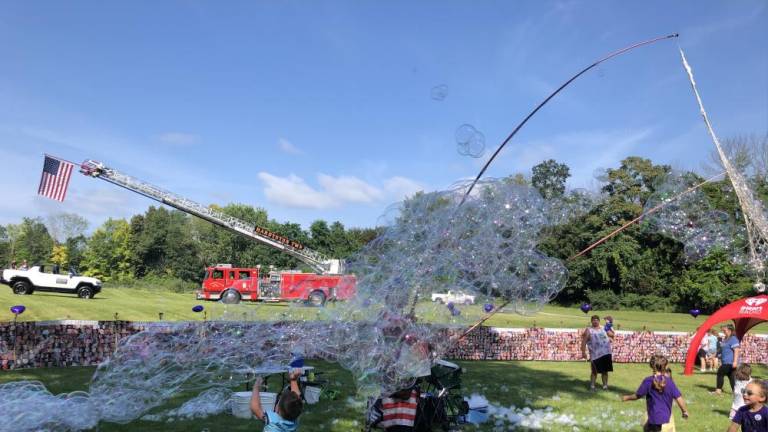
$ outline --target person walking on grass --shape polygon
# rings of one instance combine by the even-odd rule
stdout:
[[[669,423],[672,416],[672,401],[676,402],[681,410],[683,419],[688,419],[689,413],[682,395],[671,377],[666,374],[668,361],[666,357],[657,354],[652,357],[649,363],[653,373],[644,379],[635,393],[621,397],[622,402],[637,400],[641,398],[646,398],[647,420],[643,428],[643,432],[662,432],[662,425]]]
[[[734,377],[735,366],[738,366],[740,357],[740,344],[738,338],[734,335],[735,327],[731,324],[725,324],[721,328],[726,336],[721,344],[722,352],[722,361],[720,366],[717,371],[716,384],[716,388],[713,394],[721,395],[725,377],[727,376],[729,381],[732,392],[735,384]]]
[[[601,373],[602,386],[603,390],[608,390],[608,373],[613,371],[612,360],[612,352],[611,341],[614,337],[614,333],[612,329],[607,331],[600,326],[600,318],[597,314],[591,317],[591,325],[584,330],[582,334],[581,349],[583,358],[590,361],[591,372],[590,381],[590,390],[595,392],[597,375]]]
[[[737,432],[740,426],[742,432],[768,432],[768,407],[766,407],[766,401],[768,394],[768,383],[765,381],[753,380],[747,386],[744,392],[743,397],[745,405],[738,409],[727,431],[728,432]]]

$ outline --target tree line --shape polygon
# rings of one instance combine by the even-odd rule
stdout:
[[[641,215],[645,204],[673,168],[641,157],[632,156],[602,173],[599,204],[582,217],[560,226],[550,227],[540,234],[539,250],[565,262],[569,272],[568,281],[554,302],[569,306],[589,300],[596,309],[624,308],[661,311],[685,311],[694,307],[708,313],[739,297],[750,294],[755,280],[744,264],[733,263],[726,251],[716,250],[698,261],[686,261],[682,243],[637,225],[632,226],[580,258],[567,259],[627,222]],[[77,267],[85,274],[98,277],[105,281],[128,281],[149,278],[167,278],[199,283],[205,266],[223,262],[243,267],[272,265],[278,268],[308,268],[291,256],[178,211],[152,206],[144,213],[127,219],[109,219],[88,235],[86,219],[74,214],[60,214],[47,218],[25,218],[18,224],[0,225],[0,263],[27,259],[31,263],[55,263],[64,268]],[[242,204],[231,204],[214,209],[257,226],[265,228],[333,258],[348,258],[377,236],[381,228],[346,228],[339,222],[314,221],[306,231],[297,223],[281,223],[269,218],[265,210]],[[726,147],[732,162],[747,176],[757,196],[765,203],[768,198],[768,140],[764,138],[739,138],[726,141]],[[531,175],[512,174],[505,180],[535,187],[546,200],[565,194],[570,167],[554,160],[547,160],[533,167]],[[725,212],[733,224],[743,224],[740,207],[729,180],[725,179],[707,184],[702,189],[712,207]],[[687,172],[692,185],[704,180],[700,174]],[[718,171],[717,158],[704,171]]]
[[[87,236],[88,222],[77,214],[62,213],[46,218],[23,218],[19,224],[0,225],[0,262],[8,265],[11,261],[58,264],[62,269],[76,268],[83,274],[109,281],[127,282],[148,277],[167,278],[199,283],[202,279],[204,267],[220,263],[227,263],[238,267],[273,266],[277,268],[298,268],[310,271],[302,262],[286,254],[176,210],[152,206],[144,213],[127,219],[109,219]],[[333,258],[346,258],[377,236],[377,230],[372,228],[345,228],[342,223],[317,220],[306,231],[297,223],[279,223],[269,218],[265,210],[241,204],[229,204],[216,210],[257,226],[265,228]]]

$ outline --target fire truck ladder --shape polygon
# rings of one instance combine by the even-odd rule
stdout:
[[[312,267],[316,272],[339,274],[343,272],[343,264],[342,260],[328,258],[323,255],[300,244],[270,231],[243,221],[170,192],[117,171],[93,160],[87,160],[81,164],[80,173],[109,182],[192,215],[196,216],[239,234],[280,250],[298,259]]]

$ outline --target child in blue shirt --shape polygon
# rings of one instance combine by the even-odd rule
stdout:
[[[613,320],[612,316],[605,316],[604,319],[605,321],[604,330],[606,333],[610,331],[613,331]]]
[[[298,425],[297,420],[302,411],[303,406],[298,381],[302,369],[296,369],[289,374],[290,384],[290,388],[283,391],[278,397],[276,411],[272,411],[270,406],[267,411],[261,406],[260,395],[260,389],[262,385],[262,380],[260,376],[255,380],[250,405],[251,409],[255,416],[266,423],[263,432],[296,432]]]

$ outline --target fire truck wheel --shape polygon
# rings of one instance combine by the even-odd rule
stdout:
[[[237,291],[230,289],[229,289],[222,294],[221,298],[221,302],[227,304],[237,304],[239,303],[241,299],[240,295]]]
[[[316,307],[320,307],[324,305],[326,298],[325,294],[321,291],[313,291],[309,296],[308,300],[311,305]]]

